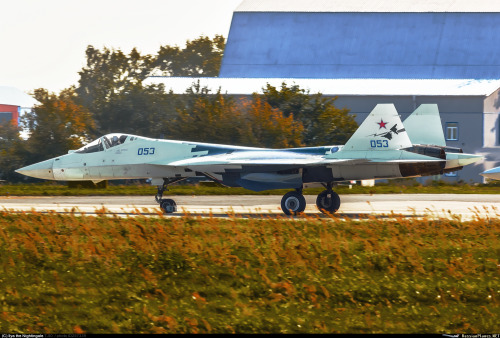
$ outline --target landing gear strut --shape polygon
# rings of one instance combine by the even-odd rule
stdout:
[[[316,203],[317,207],[321,212],[325,213],[329,213],[334,214],[339,208],[341,203],[339,195],[332,190],[332,185],[333,184],[329,183],[324,187],[328,188],[322,192],[317,196]]]
[[[159,203],[161,209],[167,214],[172,213],[177,211],[177,206],[174,200],[172,199],[164,199],[162,198],[163,194],[163,192],[168,190],[168,185],[171,184],[178,182],[185,179],[186,178],[179,178],[170,180],[165,178],[164,179],[163,185],[161,185],[157,186],[158,190],[158,191],[155,197],[156,202]]]
[[[306,204],[305,198],[302,194],[302,188],[286,193],[283,197],[281,201],[281,207],[283,212],[287,215],[296,215],[303,212],[305,210]]]

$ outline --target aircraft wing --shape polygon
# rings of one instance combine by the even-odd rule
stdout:
[[[177,167],[185,167],[194,170],[203,167],[203,170],[210,168],[217,170],[226,169],[236,169],[243,166],[247,167],[253,167],[278,166],[282,168],[312,167],[319,166],[333,167],[337,165],[353,165],[365,163],[417,163],[433,161],[433,159],[427,157],[422,159],[387,159],[347,158],[326,158],[323,156],[309,156],[305,157],[288,154],[292,156],[274,158],[268,157],[248,156],[230,156],[233,154],[226,154],[225,156],[219,155],[197,157],[170,162],[166,161],[157,161],[149,163],[155,165],[163,165]],[[439,158],[434,160],[441,161]]]
[[[427,159],[403,159],[393,160],[389,160],[383,161],[385,160],[376,161],[379,163],[405,163],[409,164],[413,163],[417,164],[418,163],[437,162],[446,162],[446,160],[442,159],[434,158],[431,158]]]
[[[214,156],[207,156],[187,159],[171,162],[158,161],[149,163],[155,165],[163,165],[192,168],[212,166],[220,168],[239,166],[288,166],[292,167],[303,166],[311,166],[326,165],[336,163],[359,162],[359,159],[326,159],[318,157],[314,158],[302,158],[298,157],[282,158],[224,158],[218,155]],[[365,162],[368,160],[360,160]]]

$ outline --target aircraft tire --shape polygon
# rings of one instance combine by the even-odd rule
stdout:
[[[177,211],[177,207],[175,201],[171,199],[162,199],[160,203],[160,206],[163,211],[168,214],[171,213],[175,212]]]
[[[300,193],[296,191],[287,192],[283,197],[281,201],[281,207],[283,212],[287,215],[295,215],[301,213],[305,210],[306,202],[304,196]]]
[[[336,212],[339,208],[341,203],[340,198],[338,194],[331,190],[324,190],[324,191],[320,193],[317,197],[316,202],[317,207],[321,212],[326,213],[330,213],[332,214]]]

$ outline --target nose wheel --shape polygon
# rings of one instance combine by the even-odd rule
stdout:
[[[168,214],[173,213],[177,211],[177,206],[174,200],[169,198],[165,199],[162,198],[163,196],[164,191],[168,190],[168,185],[182,180],[186,178],[181,178],[172,180],[164,179],[163,185],[162,185],[157,186],[158,190],[158,191],[155,197],[156,202],[159,204],[164,213]]]
[[[177,211],[177,206],[174,200],[172,199],[161,199],[160,206],[163,211],[168,214],[168,213],[172,213]]]

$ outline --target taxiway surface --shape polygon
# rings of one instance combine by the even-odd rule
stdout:
[[[470,194],[379,194],[375,195],[357,194],[341,195],[342,204],[336,215],[356,218],[360,215],[374,215],[378,216],[389,215],[393,213],[411,217],[450,217],[450,215],[458,215],[464,220],[476,217],[500,217],[500,195]],[[52,211],[60,213],[81,212],[88,214],[95,214],[97,210],[105,208],[106,212],[110,214],[126,215],[135,213],[150,214],[157,214],[160,209],[153,196],[55,196],[33,197],[1,196],[0,201],[0,209],[11,211],[32,211],[43,212]],[[175,200],[178,206],[178,212],[172,216],[188,213],[193,215],[210,216],[208,215],[223,216],[230,214],[243,215],[283,215],[280,208],[281,196],[246,195],[204,196],[168,196]],[[315,205],[316,196],[306,195],[307,206],[305,211],[307,215],[316,214],[321,215]]]

